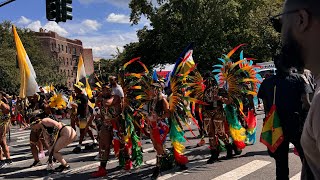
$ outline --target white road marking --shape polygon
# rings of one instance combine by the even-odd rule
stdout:
[[[26,139],[19,139],[15,141],[18,143],[23,142],[27,142],[28,141],[29,143],[30,139],[28,138]]]
[[[31,168],[26,168],[19,170],[4,174],[0,174],[3,176],[6,176],[20,173],[29,172],[39,170],[45,169],[47,165],[41,165],[43,166],[39,166]]]
[[[291,178],[289,179],[292,180],[300,180],[301,178],[301,172],[299,172],[299,173],[295,175]]]
[[[28,145],[29,147],[30,143],[31,142],[27,142],[25,143],[21,143],[14,145],[9,145],[9,147],[13,147],[24,146]],[[13,143],[12,141],[11,143]],[[10,144],[10,143],[9,142],[9,144]]]
[[[24,133],[12,135],[11,133],[10,138],[16,138],[17,137],[18,138],[22,136],[28,136],[29,137],[30,136],[30,132],[26,132]],[[8,136],[7,135],[7,137],[8,137]]]
[[[198,166],[200,166],[196,163],[202,163],[207,161],[209,159],[207,159],[209,156],[205,158],[198,161],[194,161],[187,164],[188,169],[183,171],[177,172],[166,174],[158,178],[158,180],[166,180],[178,175],[186,175],[190,174],[188,172],[189,170]]]
[[[24,153],[26,154],[22,154],[11,156],[11,159],[14,161],[15,158],[26,157],[28,157],[32,154],[30,153]]]
[[[272,162],[259,160],[255,160],[253,161],[235,169],[224,174],[213,179],[211,180],[224,180],[228,179],[237,180],[244,177],[261,168],[271,163]]]
[[[16,135],[20,134],[29,133],[32,131],[30,130],[24,130],[22,131],[10,132],[10,135]]]
[[[99,152],[94,152],[92,153],[91,153],[79,156],[71,158],[69,158],[69,160],[83,158],[92,156],[96,156],[98,153]]]

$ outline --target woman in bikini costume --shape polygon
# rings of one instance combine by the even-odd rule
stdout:
[[[50,145],[49,150],[49,165],[52,164],[52,156],[58,161],[62,164],[54,170],[57,172],[62,172],[62,171],[70,169],[70,167],[62,156],[60,152],[59,152],[62,148],[66,147],[75,140],[76,136],[76,133],[72,127],[68,126],[66,126],[60,122],[58,122],[50,118],[46,118],[42,119],[34,119],[34,120],[31,124],[32,129],[37,130],[42,129],[43,134],[46,140],[49,144]]]

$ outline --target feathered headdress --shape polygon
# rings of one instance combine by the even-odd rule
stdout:
[[[60,109],[58,110],[65,109],[67,106],[68,100],[66,96],[64,95],[62,91],[59,92],[54,94],[49,100],[50,102],[49,101],[49,105],[51,108]]]
[[[229,124],[229,129],[231,136],[238,148],[243,149],[245,146],[244,142],[246,139],[245,129],[241,125],[238,119],[237,110],[244,115],[243,111],[243,107],[242,96],[249,95],[255,96],[257,94],[257,90],[261,82],[259,76],[257,72],[258,67],[253,65],[252,58],[244,58],[243,51],[241,51],[240,56],[240,60],[234,62],[231,58],[234,53],[245,44],[241,44],[235,48],[226,55],[223,55],[223,57],[218,59],[220,63],[213,66],[214,68],[213,72],[217,73],[216,78],[218,82],[220,88],[224,88],[228,93],[228,97],[233,99],[234,105],[227,105],[225,109],[227,115],[227,119]]]

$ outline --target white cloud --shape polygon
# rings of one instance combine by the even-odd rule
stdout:
[[[60,35],[63,36],[67,36],[69,33],[63,28],[55,22],[53,22],[51,21],[47,23],[43,26],[42,26],[40,21],[38,19],[37,21],[31,22],[31,23],[27,25],[27,28],[31,29],[30,30],[38,32],[40,28],[44,28],[43,29],[52,31],[56,32]]]
[[[123,14],[119,14],[111,13],[111,15],[110,13],[106,19],[107,22],[113,23],[128,24],[130,23],[130,19],[129,16]]]
[[[107,3],[117,7],[124,8],[129,8],[129,4],[130,0],[80,0],[78,1],[82,4],[86,4],[87,5],[93,3]],[[149,0],[149,2],[151,1],[153,5],[157,6],[158,4],[157,5],[157,0]]]
[[[56,32],[60,35],[63,36],[67,36],[69,33],[63,28],[55,22],[51,21],[49,22],[42,28]]]
[[[102,24],[95,20],[87,19],[77,23],[73,23],[63,24],[62,27],[66,29],[68,32],[72,32],[75,35],[83,35],[92,33],[97,31],[101,28]]]
[[[78,1],[82,4],[86,4],[87,5],[93,3],[107,3],[117,7],[125,8],[129,8],[129,4],[130,0],[80,0]]]
[[[30,30],[34,31],[38,32],[39,30],[42,26],[41,27],[41,23],[38,19],[38,21],[35,21],[31,23],[28,25],[27,24],[27,28],[32,29]]]
[[[31,19],[29,23],[25,24],[26,26],[26,28],[28,28],[34,31],[38,32],[40,28],[42,28],[46,30],[49,30],[57,32],[58,34],[62,36],[75,35],[84,35],[89,33],[98,31],[101,28],[102,24],[95,20],[87,19],[84,20],[78,23],[74,23],[62,24],[60,25],[55,22],[51,21],[47,23],[43,26],[39,20],[31,22]]]
[[[70,37],[73,39],[80,39],[83,43],[84,47],[93,49],[93,53],[94,57],[112,58],[111,57],[112,54],[116,54],[117,50],[115,49],[119,48],[122,52],[123,46],[131,42],[135,42],[139,40],[138,39],[135,31],[131,32],[123,33],[117,33],[110,35],[106,35],[86,36],[80,36]]]
[[[31,21],[31,20],[23,16],[22,15],[18,21],[19,24],[25,25],[30,23]]]
[[[101,24],[95,20],[85,19],[87,20],[84,20],[81,24],[88,29],[91,30],[97,31],[101,26]]]

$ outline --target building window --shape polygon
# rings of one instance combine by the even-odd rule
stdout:
[[[66,46],[66,53],[68,53],[68,46]]]
[[[51,43],[51,50],[54,51],[54,45],[55,44]]]
[[[61,50],[64,51],[64,47],[65,46],[61,45]]]
[[[69,46],[69,54],[71,54],[71,48]]]
[[[66,61],[67,61],[67,67],[69,64],[68,57]]]
[[[70,76],[70,71],[68,69],[68,76]]]
[[[58,52],[60,52],[60,44],[58,44]]]
[[[65,66],[66,63],[64,57],[62,58]]]
[[[76,48],[73,48],[73,54],[76,55]]]

